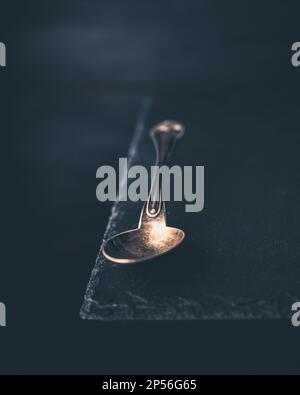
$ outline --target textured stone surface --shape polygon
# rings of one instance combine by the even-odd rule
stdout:
[[[272,90],[263,88],[259,90],[261,100],[268,100],[271,109],[261,112],[261,104],[255,104],[256,87],[247,87],[247,95],[242,103],[237,103],[237,92],[225,95],[221,107],[215,110],[219,115],[230,114],[230,119],[221,131],[217,128],[218,118],[212,119],[206,114],[212,112],[211,104],[201,95],[188,102],[178,98],[169,102],[163,94],[155,101],[147,118],[142,110],[143,122],[139,121],[129,151],[130,164],[150,165],[155,159],[153,146],[148,136],[149,127],[155,122],[164,118],[178,118],[187,121],[188,128],[186,134],[176,147],[172,163],[205,165],[205,211],[198,213],[184,213],[184,203],[167,203],[168,223],[185,230],[187,237],[183,244],[168,254],[136,265],[120,265],[109,262],[99,253],[87,291],[81,313],[82,318],[105,320],[163,320],[277,318],[289,317],[291,304],[299,297],[299,245],[297,235],[298,222],[294,214],[300,207],[298,199],[299,187],[288,179],[295,170],[297,154],[290,139],[297,141],[297,136],[291,131],[288,139],[283,139],[283,120],[271,122],[271,111],[277,111],[278,101],[271,98]],[[122,231],[133,228],[137,225],[141,203],[119,202],[113,206],[104,239]],[[235,120],[230,113],[229,107],[235,107]],[[273,124],[267,129],[261,127],[268,121]],[[286,164],[283,170],[278,160],[278,156]],[[270,134],[274,128],[278,129],[276,135]],[[203,109],[199,115],[198,108]]]

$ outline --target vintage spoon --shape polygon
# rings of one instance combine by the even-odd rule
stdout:
[[[104,256],[113,262],[122,263],[134,263],[150,259],[165,253],[174,248],[182,242],[185,236],[184,232],[179,229],[166,226],[166,220],[165,205],[162,198],[162,192],[161,177],[157,170],[151,186],[151,190],[148,199],[145,203],[141,212],[138,228],[120,233],[112,237],[104,243],[102,251]],[[158,124],[151,129],[150,135],[156,149],[156,166],[162,166],[166,163],[175,145],[176,140],[184,134],[184,129],[183,125],[175,121],[165,121]]]

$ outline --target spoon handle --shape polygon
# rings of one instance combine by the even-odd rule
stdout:
[[[153,178],[150,192],[146,206],[146,215],[151,218],[157,217],[161,213],[163,205],[162,192],[162,178],[158,168],[166,164],[174,148],[177,139],[181,137],[184,133],[184,129],[183,125],[175,121],[164,121],[153,127],[150,131],[150,136],[154,144],[156,151],[156,170]]]

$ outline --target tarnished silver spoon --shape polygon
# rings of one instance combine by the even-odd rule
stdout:
[[[142,209],[138,226],[136,229],[126,231],[118,234],[109,239],[104,243],[102,251],[105,257],[114,262],[125,264],[135,263],[153,258],[165,253],[176,247],[183,241],[185,234],[182,230],[172,227],[166,226],[166,220],[165,205],[162,198],[162,190],[161,179],[158,170],[153,179],[149,196]],[[175,121],[165,121],[158,124],[151,129],[150,134],[156,150],[156,166],[160,167],[167,163],[167,161],[175,145],[177,139],[181,137],[184,133],[184,129],[183,125]]]

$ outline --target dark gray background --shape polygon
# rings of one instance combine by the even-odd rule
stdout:
[[[297,123],[299,70],[290,65],[290,45],[299,39],[298,2],[228,1],[170,1],[156,2],[134,1],[28,1],[0,1],[0,40],[6,43],[8,50],[7,68],[0,69],[1,101],[3,248],[0,270],[0,300],[7,304],[8,326],[0,330],[0,373],[162,373],[299,372],[299,356],[297,350],[300,332],[287,321],[216,321],[192,323],[100,323],[80,321],[78,311],[109,214],[110,204],[99,204],[95,198],[95,169],[102,164],[115,164],[116,159],[126,153],[141,100],[150,93],[158,102],[184,104],[181,114],[188,127],[191,107],[194,125],[197,120],[206,137],[203,152],[214,143],[218,155],[218,133],[228,133],[228,144],[234,152],[242,149],[249,154],[251,149],[272,175],[272,163],[281,182],[272,208],[265,207],[271,219],[276,202],[285,202],[281,209],[288,208],[288,216],[280,216],[288,231],[280,238],[286,242],[281,250],[282,276],[288,277],[290,257],[299,256],[298,229],[299,203],[297,206],[299,137]],[[256,173],[260,190],[265,188],[258,167],[251,181],[254,186]],[[272,233],[278,224],[270,222],[265,225]],[[231,158],[229,150],[229,170],[238,168]],[[190,105],[198,101],[206,104],[203,109]],[[246,131],[243,138],[237,138],[239,131]],[[237,182],[243,179],[241,174],[236,177]],[[251,129],[256,131],[252,139]]]

